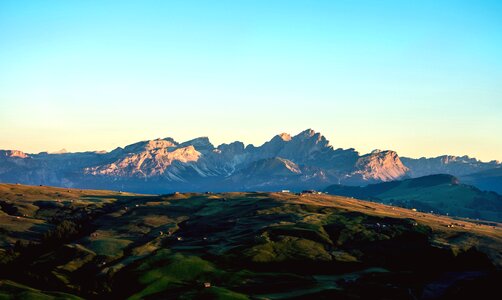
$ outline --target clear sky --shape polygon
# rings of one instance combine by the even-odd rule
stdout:
[[[65,148],[71,151],[111,149],[141,140],[170,136],[179,141],[206,135],[216,144],[238,140],[259,145],[279,132],[297,133],[307,128],[322,132],[335,147],[355,148],[361,152],[368,152],[375,148],[396,150],[402,156],[470,155],[485,160],[502,159],[502,1],[334,1],[247,1],[243,0],[215,1],[174,0],[170,1],[43,1],[1,0],[0,5],[0,149],[18,149],[27,152],[54,151]]]

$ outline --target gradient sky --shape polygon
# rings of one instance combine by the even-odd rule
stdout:
[[[361,152],[368,152],[375,148],[396,150],[402,156],[470,155],[485,160],[502,159],[502,1],[291,1],[186,1],[43,1],[1,0],[0,5],[0,149],[18,149],[27,152],[54,151],[65,148],[71,151],[111,149],[141,140],[170,136],[179,141],[206,135],[216,144],[238,140],[259,145],[279,132],[297,133],[307,128],[322,132],[335,147],[355,148]]]

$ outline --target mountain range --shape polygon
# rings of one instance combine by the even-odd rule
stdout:
[[[108,152],[102,151],[71,153],[66,152],[29,154],[16,150],[0,150],[0,182],[85,188],[113,189],[147,193],[164,193],[176,191],[218,191],[241,190],[318,189],[333,184],[353,185],[357,186],[441,173],[454,175],[480,188],[502,192],[500,177],[502,165],[499,161],[484,162],[470,157],[445,156],[418,159],[401,157],[393,150],[376,150],[362,155],[353,148],[345,149],[333,147],[321,133],[308,129],[294,136],[284,133],[276,135],[269,141],[260,146],[246,145],[240,141],[214,146],[206,136],[180,143],[171,138],[142,141]]]

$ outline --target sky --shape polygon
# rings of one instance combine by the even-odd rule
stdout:
[[[0,0],[0,149],[16,149],[31,153],[64,149],[69,151],[108,150],[142,140],[169,137],[182,141],[205,135],[216,145],[237,140],[259,145],[281,132],[295,134],[310,127],[326,136],[335,148],[354,148],[362,153],[377,149],[392,149],[402,156],[470,155],[486,161],[502,157],[502,1],[334,1],[293,1],[256,0],[202,1],[179,0],[165,1],[47,1]]]

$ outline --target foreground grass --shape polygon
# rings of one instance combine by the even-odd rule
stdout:
[[[405,299],[417,296],[440,274],[478,270],[480,281],[487,282],[496,277],[502,265],[502,229],[499,224],[487,224],[470,222],[342,197],[322,195],[299,196],[287,193],[182,194],[157,196],[126,195],[110,192],[96,193],[71,191],[68,201],[40,207],[30,220],[39,220],[48,226],[49,231],[59,226],[40,216],[67,217],[78,226],[68,227],[75,231],[58,242],[51,240],[37,240],[36,235],[24,237],[35,244],[25,248],[14,245],[12,233],[0,233],[5,242],[2,255],[11,259],[1,266],[0,274],[9,284],[0,286],[1,296],[16,294],[11,286],[20,283],[31,290],[25,292],[52,295],[42,291],[51,290],[78,295],[84,298],[143,299],[201,299],[244,299],[248,297],[283,299],[295,297],[338,297],[350,295],[389,295],[388,299]],[[44,187],[39,196],[24,201],[41,204],[35,198],[44,196],[49,203],[53,190]],[[73,218],[80,212],[86,217],[84,224]],[[78,208],[71,207],[78,198],[84,204]],[[31,229],[20,228],[19,234],[25,234]],[[37,188],[30,187],[32,195]]]

